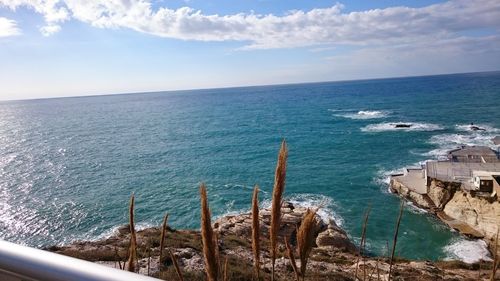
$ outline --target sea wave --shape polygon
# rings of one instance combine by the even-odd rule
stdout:
[[[398,174],[402,174],[403,172],[403,168],[398,168],[400,169],[386,170],[379,170],[376,175],[374,179],[373,182],[384,189],[381,191],[388,193],[392,193],[390,189],[390,179],[391,175]]]
[[[487,124],[473,124],[475,125],[467,124],[458,124],[454,127],[459,131],[471,132],[480,133],[500,133],[500,129],[496,128],[493,127]],[[475,130],[471,127],[474,126],[484,130]]]
[[[482,240],[472,240],[460,237],[460,238],[455,239],[448,245],[444,247],[444,251],[447,256],[446,256],[445,260],[460,260],[466,263],[473,263],[481,261],[479,260],[488,261],[492,261],[486,242]]]
[[[491,127],[486,127],[489,129],[486,131],[467,131],[462,127],[466,125],[457,125],[458,130],[462,130],[466,133],[454,133],[440,134],[430,137],[429,143],[437,146],[438,147],[428,152],[423,153],[422,155],[427,156],[438,158],[441,156],[446,155],[449,150],[455,149],[463,145],[472,146],[486,146],[491,148],[496,149],[494,144],[492,140],[496,135],[499,130],[495,128]]]
[[[361,128],[361,131],[366,132],[373,132],[394,131],[434,131],[441,130],[445,129],[440,125],[427,123],[409,122],[383,122],[385,123],[371,124]],[[397,125],[402,125],[404,124],[410,125],[410,127],[397,127]]]
[[[306,208],[319,208],[317,213],[323,221],[328,222],[332,219],[338,226],[342,226],[344,222],[343,218],[337,213],[334,210],[337,208],[333,198],[324,195],[318,194],[301,193],[303,194],[294,194],[290,196],[285,197],[285,201],[291,202],[294,206],[298,206]],[[271,208],[271,200],[267,199],[262,202],[261,207],[264,208]]]
[[[387,111],[376,111],[362,110],[362,111],[346,113],[344,114],[336,114],[335,116],[353,119],[363,119],[361,120],[368,119],[384,118],[386,117],[391,113]]]

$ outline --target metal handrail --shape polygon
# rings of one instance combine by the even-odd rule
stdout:
[[[20,245],[0,240],[0,280],[13,281],[78,281],[158,281],[158,279],[108,267],[94,263],[46,251]]]

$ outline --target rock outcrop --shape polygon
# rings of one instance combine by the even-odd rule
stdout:
[[[384,257],[370,257],[358,258],[358,251],[345,232],[333,220],[323,219],[317,216],[319,227],[316,234],[316,242],[312,250],[308,264],[307,280],[388,280],[389,260]],[[218,245],[221,258],[228,261],[228,280],[254,280],[252,265],[253,257],[250,238],[251,228],[250,213],[221,217],[213,224],[219,238]],[[489,280],[489,270],[477,270],[476,266],[467,265],[460,262],[446,262],[434,263],[430,262],[397,260],[392,268],[392,280]],[[102,240],[77,242],[63,247],[54,246],[46,249],[62,254],[91,261],[115,268],[125,268],[130,236],[127,226],[123,226],[111,237]],[[204,265],[200,232],[192,230],[177,230],[169,228],[166,238],[166,246],[174,255],[186,280],[205,280]],[[177,280],[171,257],[166,254],[160,263],[159,256],[159,247],[160,229],[154,227],[137,231],[138,252],[138,273],[168,280]],[[307,209],[287,203],[282,208],[283,218],[279,238],[289,237],[294,244],[296,228],[300,225]],[[261,279],[270,280],[270,265],[268,233],[270,221],[270,210],[265,209],[260,211],[261,239]],[[281,242],[276,263],[276,280],[294,280],[295,276]]]
[[[413,191],[398,181],[391,180],[391,190],[409,200],[419,207],[427,210],[436,215],[448,225],[466,235],[478,238],[484,238],[492,250],[494,249],[496,234],[500,226],[500,203],[496,198],[492,198],[477,196],[470,192],[464,191],[460,188],[462,184],[453,182],[443,182],[433,178],[427,194],[419,194]]]

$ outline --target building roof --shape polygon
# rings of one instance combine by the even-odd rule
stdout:
[[[490,148],[486,146],[463,146],[461,148],[449,151],[448,154],[454,156],[461,156],[465,157],[470,156],[489,156],[491,157],[496,156],[496,153]]]
[[[500,145],[500,136],[497,136],[492,139],[492,140],[495,145]]]

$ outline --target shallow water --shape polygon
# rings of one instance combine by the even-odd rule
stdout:
[[[207,184],[212,211],[215,216],[249,209],[252,187],[259,183],[264,206],[270,198],[277,153],[282,138],[286,138],[290,149],[286,193],[287,197],[303,204],[322,204],[325,208],[322,214],[336,219],[355,241],[359,240],[364,209],[370,205],[372,209],[367,232],[367,246],[372,253],[383,254],[387,252],[387,241],[391,241],[398,209],[399,198],[387,192],[387,177],[390,172],[426,159],[436,158],[461,143],[492,145],[491,138],[500,133],[500,73],[486,73],[376,80],[190,91],[7,102],[0,103],[0,237],[6,240],[39,246],[57,243],[67,243],[76,239],[93,239],[108,235],[118,226],[127,222],[127,205],[130,194],[135,193],[137,221],[143,226],[160,223],[164,212],[170,212],[169,222],[176,228],[196,228],[199,224],[198,184],[202,181]],[[484,254],[484,245],[479,241],[467,241],[421,210],[407,204],[403,218],[397,250],[397,255],[420,259],[459,258],[473,260]],[[470,121],[488,129],[483,132],[473,132],[466,129]],[[413,123],[409,129],[394,130],[390,123]]]

